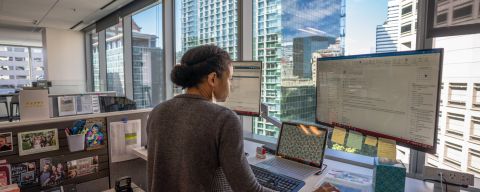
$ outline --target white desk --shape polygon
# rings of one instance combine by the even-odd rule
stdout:
[[[343,170],[364,175],[373,175],[373,170],[367,168],[361,167],[327,159],[324,159],[324,164],[328,165],[327,169],[326,169],[322,175],[313,175],[309,177],[305,180],[306,185],[299,191],[304,192],[310,192],[315,190],[315,186],[319,183],[323,175],[331,169]],[[422,181],[416,179],[412,179],[407,177],[406,180],[405,192],[434,192],[434,185],[431,183],[426,183]],[[257,159],[255,156],[256,148],[262,145],[251,141],[244,140],[244,151],[250,155],[246,158],[250,164],[255,164],[259,162],[264,161],[263,159]],[[135,148],[134,150],[136,155],[137,155],[143,159],[147,160],[147,150],[142,147],[140,148]],[[273,155],[267,154],[267,159],[273,157]]]
[[[356,173],[364,175],[373,175],[373,170],[367,168],[356,166],[327,159],[324,159],[324,163],[328,166],[322,175],[313,175],[304,180],[306,184],[300,191],[303,192],[310,192],[315,190],[317,185],[320,181],[325,173],[332,169],[348,171],[349,172]],[[434,191],[432,183],[425,183],[422,181],[416,179],[412,179],[407,177],[406,180],[405,192],[432,192]],[[264,160],[255,158],[256,147],[262,146],[261,144],[250,141],[244,140],[244,151],[250,154],[247,158],[250,164],[255,164]],[[273,157],[273,155],[267,154],[267,159]]]
[[[132,148],[133,151],[135,155],[136,155],[141,158],[145,160],[148,160],[148,153],[147,149],[146,149],[143,147],[135,147],[137,148]]]

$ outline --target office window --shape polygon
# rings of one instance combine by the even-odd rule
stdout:
[[[45,73],[46,73],[44,65],[44,60],[43,49],[41,48],[31,48],[31,57],[33,58],[31,62],[31,67],[30,74],[32,81],[41,80],[45,80]]]
[[[477,177],[480,177],[480,150],[470,149],[468,156],[468,168],[469,172],[473,174]],[[480,147],[476,149],[480,149]]]
[[[445,13],[441,13],[436,16],[436,23],[437,25],[446,24],[448,19],[448,12],[443,12]]]
[[[447,134],[448,134],[455,137],[463,137],[463,134],[465,130],[465,116],[461,114],[451,113],[447,113],[446,126]]]
[[[479,109],[480,107],[480,83],[474,83],[473,90],[472,107],[476,109]]]
[[[463,6],[454,8],[453,13],[453,20],[455,21],[463,19],[470,18],[472,17],[473,9],[473,5],[471,4],[469,5]]]
[[[10,46],[12,45],[0,45],[0,86],[0,94],[9,93],[13,92],[17,89],[27,85],[31,85],[32,81],[42,78],[43,80],[43,72],[41,76],[37,78],[37,72],[35,72],[35,67],[44,67],[43,60],[42,48],[38,47]],[[30,58],[40,58],[40,61],[36,60]]]
[[[454,129],[448,129],[444,132],[438,132],[437,138],[451,142],[464,147],[465,155],[457,153],[456,160],[456,164],[452,164],[452,158],[439,159],[439,168],[449,168],[456,167],[457,171],[468,172],[473,168],[471,162],[477,162],[477,156],[469,156],[468,152],[479,149],[478,142],[479,129],[478,122],[478,108],[475,107],[478,84],[480,81],[480,66],[478,66],[480,48],[476,42],[480,42],[480,34],[471,34],[469,35],[464,35],[434,38],[433,43],[434,48],[444,48],[444,60],[442,70],[442,80],[445,84],[448,91],[441,91],[441,97],[448,99],[445,105],[441,106],[440,110],[451,114],[455,114],[453,120],[454,126],[451,122],[446,124]],[[446,141],[437,147],[437,153],[441,154],[449,148],[448,144]],[[477,173],[476,178],[480,177]],[[473,103],[471,107],[469,103]]]
[[[238,49],[237,45],[238,37],[238,1],[236,0],[229,2],[222,0],[185,0],[181,1],[175,1],[175,19],[176,42],[176,63],[179,64],[181,58],[186,51],[190,48],[205,44],[215,44],[229,52],[233,60],[237,59],[238,55]],[[175,94],[181,93],[181,90],[175,88]],[[205,30],[201,30],[201,26],[205,26]],[[224,25],[221,21],[220,20],[224,21]]]
[[[449,101],[448,99],[448,104],[454,106],[465,107],[465,105],[467,98],[466,96],[467,92],[467,83],[450,83],[449,86],[449,91],[448,95]]]
[[[413,5],[410,4],[410,5],[403,7],[401,12],[402,16],[402,17],[412,13]]]
[[[403,25],[401,28],[401,32],[402,36],[404,34],[410,33],[412,29],[412,25],[410,24],[405,24],[407,25]]]
[[[105,30],[106,36],[105,40],[107,45],[106,48],[106,56],[107,78],[107,91],[115,91],[117,94],[117,96],[125,96],[124,68],[123,55],[123,46],[111,46],[119,41],[123,41],[123,30],[122,19],[118,24],[117,24],[108,28]]]
[[[101,91],[100,85],[100,81],[99,52],[99,36],[95,29],[85,34],[87,39],[88,37],[90,44],[85,46],[89,46],[89,58],[88,58],[91,65],[91,68],[92,82],[88,82],[92,84],[92,91],[96,92]]]
[[[162,9],[162,4],[157,4],[138,12],[132,16],[132,58],[133,92],[133,98],[137,105],[137,108],[143,108],[152,107],[156,104],[165,99],[164,92],[164,70],[164,66],[163,53],[164,55],[163,44]]]
[[[322,57],[328,57],[416,49],[416,28],[410,29],[410,33],[400,36],[401,23],[413,23],[417,20],[416,1],[410,0],[411,4],[405,1],[389,1],[385,0],[377,1],[333,0],[293,1],[271,0],[255,0],[253,7],[253,55],[255,60],[260,60],[264,62],[264,79],[262,87],[262,102],[269,106],[269,115],[283,121],[294,121],[315,122],[316,90],[316,59]],[[277,138],[279,129],[262,119],[254,119],[253,128],[253,133],[266,136],[273,135],[266,130],[275,131],[273,136]],[[329,142],[329,148],[371,156],[376,155],[376,149],[364,147],[360,150]],[[399,158],[408,165],[409,159],[409,149],[399,147]],[[401,4],[411,5],[411,16],[405,18],[401,17]]]
[[[455,143],[446,142],[445,147],[444,157],[444,161],[446,161],[446,165],[456,170],[459,170],[461,166],[461,163],[460,158],[463,156],[462,151],[462,147],[461,145],[453,144]]]
[[[470,139],[475,142],[480,143],[480,117],[478,117],[472,116],[471,118],[470,135]]]

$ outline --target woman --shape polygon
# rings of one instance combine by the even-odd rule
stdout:
[[[161,191],[223,191],[227,190],[242,191],[269,191],[257,183],[244,154],[242,128],[239,119],[234,112],[213,102],[217,101],[224,102],[229,95],[233,69],[229,53],[213,45],[205,45],[193,48],[186,52],[181,60],[181,64],[175,66],[171,73],[171,80],[186,90],[186,94],[179,95],[157,106],[150,114],[147,126],[148,144],[148,191],[154,192]]]

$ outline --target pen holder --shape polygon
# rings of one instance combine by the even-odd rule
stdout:
[[[85,147],[85,134],[78,134],[74,135],[67,135],[67,140],[69,148],[69,151],[72,152],[79,151],[83,151]]]

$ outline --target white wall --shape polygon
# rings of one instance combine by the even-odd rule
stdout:
[[[51,94],[80,93],[86,92],[86,74],[85,57],[84,38],[84,34],[80,32],[49,28],[45,28],[43,32],[43,45],[45,52],[45,62],[47,70],[47,79],[53,82],[50,91]]]
[[[41,32],[37,32],[26,30],[21,30],[5,28],[0,28],[0,44],[11,45],[32,46],[41,47],[42,45],[42,36]]]

